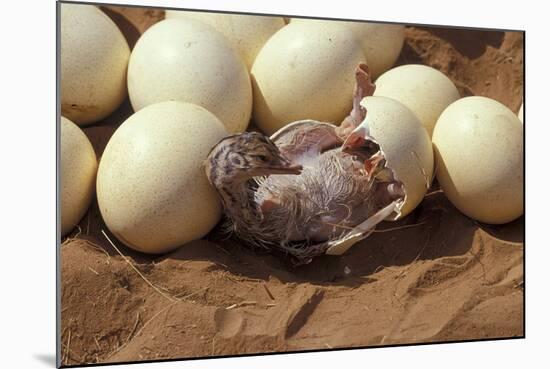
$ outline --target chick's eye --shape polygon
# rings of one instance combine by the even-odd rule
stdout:
[[[235,165],[241,165],[242,163],[239,157],[235,156],[234,155],[231,159],[231,162]]]
[[[267,156],[263,155],[257,155],[256,158],[261,161],[263,162],[267,162],[268,160]]]

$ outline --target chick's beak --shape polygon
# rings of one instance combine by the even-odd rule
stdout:
[[[280,154],[279,157],[276,159],[266,167],[270,174],[300,174],[302,169],[302,165],[292,163],[292,162]]]

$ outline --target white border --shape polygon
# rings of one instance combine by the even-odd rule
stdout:
[[[289,0],[256,1],[196,0],[181,1],[169,0],[149,1],[127,0],[133,4],[302,15],[313,16],[469,26],[478,26],[527,30],[527,103],[525,107],[527,132],[527,322],[527,339],[521,340],[361,350],[148,364],[141,364],[138,368],[215,368],[221,365],[227,368],[336,367],[387,367],[452,368],[483,367],[518,368],[530,362],[548,362],[544,351],[548,346],[548,328],[549,254],[547,205],[548,171],[549,144],[548,90],[548,24],[544,2],[465,1],[362,1],[340,0],[326,3]],[[2,99],[0,121],[0,152],[2,176],[0,182],[2,229],[1,303],[0,308],[1,366],[5,368],[29,368],[52,367],[55,344],[55,59],[55,5],[53,0],[13,1],[3,3],[1,29]]]

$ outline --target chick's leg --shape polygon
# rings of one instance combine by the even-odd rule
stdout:
[[[360,103],[365,96],[372,96],[375,90],[375,86],[371,80],[369,68],[366,64],[362,63],[356,67],[355,76],[356,81],[353,94],[353,103],[351,112],[342,122],[339,127],[336,128],[336,132],[344,141],[352,131],[365,119],[367,111]]]

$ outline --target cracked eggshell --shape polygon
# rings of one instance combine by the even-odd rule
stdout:
[[[130,116],[115,132],[106,147],[100,162],[97,180],[97,194],[100,211],[109,230],[122,242],[133,249],[147,253],[164,253],[207,234],[221,217],[221,205],[214,189],[209,183],[203,169],[203,162],[210,150],[227,132],[220,120],[201,106],[174,101],[169,101],[150,105]]]
[[[248,70],[238,53],[223,35],[211,27],[199,21],[191,19],[168,19],[157,23],[148,29],[137,42],[131,55],[128,70],[128,86],[131,104],[136,112],[150,104],[170,100],[176,100],[200,105],[218,117],[226,125],[228,132],[241,132],[245,130],[250,120],[252,105],[252,92]]]
[[[211,26],[224,35],[239,52],[249,70],[250,70],[258,53],[267,40],[276,32],[285,25],[283,17],[260,16],[239,14],[229,14],[189,11],[166,10],[166,19],[193,19],[198,20]]]
[[[463,98],[450,105],[439,118],[434,131],[433,140],[438,165],[437,178],[448,199],[462,212],[473,219],[492,224],[502,224],[512,221],[523,214],[523,127],[517,116],[505,106],[494,100],[484,97],[475,96]]]
[[[352,31],[357,40],[360,42],[373,78],[376,78],[394,65],[401,51],[404,41],[404,26],[400,25],[386,24],[366,22],[338,21],[328,20],[320,20],[293,18],[290,23],[307,22],[313,22],[322,23],[329,27],[345,27]]]
[[[401,209],[401,215],[387,220],[395,220],[405,216],[414,210],[423,199],[431,183],[434,167],[434,159],[432,143],[426,131],[414,113],[403,104],[390,98],[375,96],[370,96],[363,99],[361,103],[367,110],[366,120],[370,136],[378,142],[386,160],[386,166],[392,169],[398,179],[403,183],[406,195],[405,200]]]
[[[410,109],[418,118],[426,129],[431,138],[433,129],[439,117],[445,108],[455,101],[459,99],[460,95],[454,83],[445,75],[439,71],[431,67],[415,64],[408,64],[391,69],[379,77],[375,82],[376,86],[374,96],[383,96],[392,98],[402,103]]]
[[[63,237],[76,226],[87,210],[93,198],[97,168],[97,162],[94,150],[89,140],[83,131],[74,123],[65,117],[61,117],[60,135],[61,185],[61,233]]]
[[[113,112],[123,101],[127,95],[126,84],[126,74],[130,50],[125,38],[113,21],[96,6],[79,4],[70,4],[64,3],[60,5],[61,19],[60,25],[61,63],[61,103],[62,115],[79,125],[86,125],[99,121]]]
[[[321,23],[303,23],[291,23],[280,30],[271,37],[258,54],[251,71],[254,94],[254,121],[263,132],[269,135],[289,123],[300,120],[309,119],[339,124],[350,112],[352,105],[352,97],[355,80],[355,67],[365,60],[361,47],[348,29],[328,27]]]

